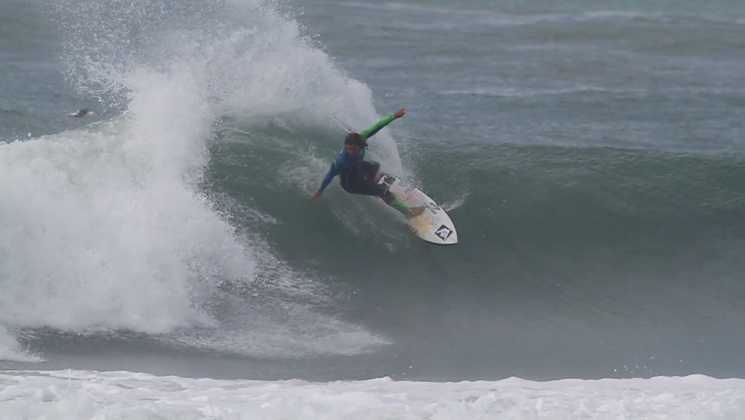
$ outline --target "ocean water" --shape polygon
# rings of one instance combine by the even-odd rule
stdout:
[[[2,418],[430,418],[741,418],[744,409],[745,337],[745,2],[625,1],[502,2],[425,0],[401,2],[211,0],[195,1],[0,0],[0,413]],[[400,106],[408,113],[372,138],[369,153],[386,170],[421,188],[447,209],[459,232],[457,247],[435,247],[418,240],[370,198],[345,194],[335,181],[317,204],[309,201],[348,131],[363,129]],[[88,118],[66,115],[84,107],[95,112]]]

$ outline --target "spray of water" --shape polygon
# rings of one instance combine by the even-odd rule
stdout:
[[[353,354],[384,342],[360,328],[315,312],[312,304],[325,301],[323,288],[287,267],[261,239],[241,237],[198,186],[208,161],[207,144],[214,140],[216,120],[230,116],[248,121],[292,119],[295,124],[363,126],[376,116],[368,87],[339,73],[325,54],[300,35],[299,25],[276,4],[257,1],[61,1],[52,12],[65,42],[61,57],[68,69],[67,78],[82,96],[97,97],[112,118],[82,129],[0,146],[0,224],[0,325],[17,329],[45,328],[91,334],[124,330],[161,336],[165,341],[254,355],[285,356],[331,353]],[[0,357],[18,353],[18,344],[12,335],[0,328]],[[381,135],[381,155],[400,167],[394,141]],[[252,290],[253,301],[239,300],[234,290]],[[260,290],[254,287],[257,278],[263,279]]]

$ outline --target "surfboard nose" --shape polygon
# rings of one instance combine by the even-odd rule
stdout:
[[[458,243],[458,236],[454,225],[447,212],[428,196],[417,188],[410,186],[404,186],[399,179],[389,174],[384,173],[379,182],[389,185],[389,189],[394,196],[405,203],[409,208],[421,206],[425,206],[424,212],[420,215],[406,220],[406,223],[414,234],[426,242],[439,245],[453,245]]]

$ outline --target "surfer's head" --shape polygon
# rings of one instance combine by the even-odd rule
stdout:
[[[360,149],[368,147],[366,142],[359,133],[349,133],[346,137],[344,142],[344,146],[347,153],[351,156],[355,156],[359,153]]]

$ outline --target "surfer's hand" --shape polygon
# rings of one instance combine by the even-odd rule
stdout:
[[[311,198],[314,201],[318,201],[320,198],[322,194],[322,192],[320,191],[316,191]]]
[[[395,118],[399,118],[403,116],[405,113],[405,108],[400,108],[395,111],[394,116]]]

